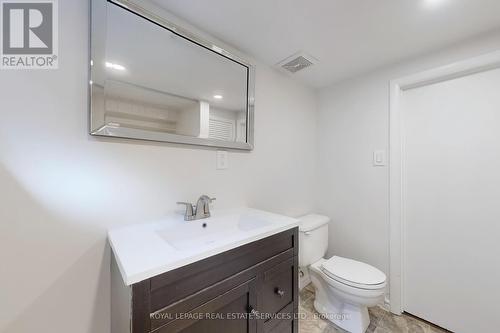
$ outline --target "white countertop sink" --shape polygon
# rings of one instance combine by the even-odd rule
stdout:
[[[248,208],[215,211],[210,218],[193,221],[184,221],[183,216],[178,214],[173,214],[158,222],[134,225],[113,229],[108,232],[108,238],[118,264],[124,283],[130,285],[211,256],[269,236],[298,226],[298,220],[293,218]]]

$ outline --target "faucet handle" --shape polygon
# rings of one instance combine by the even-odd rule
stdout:
[[[186,206],[186,210],[184,215],[184,219],[187,221],[191,220],[195,214],[194,213],[194,208],[192,203],[186,202],[177,202],[177,204]]]

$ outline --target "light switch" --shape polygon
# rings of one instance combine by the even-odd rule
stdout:
[[[221,170],[228,169],[229,165],[228,164],[228,152],[226,151],[225,151],[220,150],[216,151],[216,168],[217,170]]]
[[[379,151],[374,151],[373,158],[373,165],[376,166],[385,166],[386,164],[386,154],[384,150],[377,150]]]

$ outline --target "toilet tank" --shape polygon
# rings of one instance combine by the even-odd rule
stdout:
[[[299,226],[299,267],[306,267],[324,257],[327,251],[328,245],[328,224],[330,220],[328,217],[314,214],[310,214],[299,218],[300,223]]]

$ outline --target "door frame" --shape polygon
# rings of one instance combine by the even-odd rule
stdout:
[[[392,313],[401,314],[404,310],[404,290],[403,286],[404,268],[404,254],[405,246],[404,242],[405,220],[405,176],[403,131],[402,127],[403,117],[400,107],[401,96],[404,91],[477,73],[500,68],[500,51],[490,53],[447,65],[390,81],[389,140],[389,206],[390,244],[389,248],[390,258],[390,309]]]

